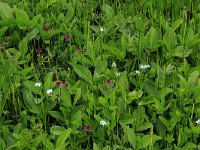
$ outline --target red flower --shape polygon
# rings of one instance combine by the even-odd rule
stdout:
[[[40,54],[42,51],[42,49],[40,48],[36,48],[35,51],[37,56],[40,56]]]
[[[55,81],[55,86],[58,88],[62,86],[62,82],[61,81],[57,81],[56,83]]]
[[[85,125],[84,130],[85,133],[89,133],[92,132],[92,126],[90,125]]]
[[[68,87],[69,85],[69,83],[67,82],[65,82],[63,83],[64,87]]]
[[[64,39],[66,42],[69,41],[70,36],[67,34],[65,34],[64,37]]]
[[[106,80],[105,83],[106,84],[111,84],[112,82],[112,80],[108,79],[110,80]]]
[[[44,25],[43,28],[43,30],[48,31],[49,27],[46,25]]]

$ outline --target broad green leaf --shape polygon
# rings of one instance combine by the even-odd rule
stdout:
[[[74,8],[71,3],[68,3],[67,9],[67,13],[66,16],[68,16],[64,18],[63,22],[66,24],[70,23],[70,22],[73,18],[75,13]]]
[[[67,92],[65,88],[61,88],[61,93],[60,97],[61,95],[62,105],[68,108],[70,108],[72,106],[71,97],[68,91]]]
[[[173,29],[169,27],[168,28],[166,32],[163,37],[163,40],[165,44],[168,51],[171,51],[176,47],[177,43],[177,36]]]
[[[39,14],[35,16],[29,21],[29,28],[31,29],[36,26],[40,25],[41,21],[42,22],[43,18],[41,15],[42,14]],[[44,23],[42,23],[42,24],[43,24]]]
[[[26,37],[27,41],[31,41],[32,39],[36,37],[39,32],[39,30],[35,28],[36,29],[34,29],[26,35]]]
[[[60,33],[62,31],[58,29],[48,29],[50,30],[46,31],[41,30],[40,33],[41,36],[44,41]]]
[[[59,136],[56,142],[56,147],[58,147],[62,145],[65,145],[65,142],[70,135],[71,131],[71,128],[66,129],[68,130],[63,131],[63,133],[59,135]]]
[[[7,3],[1,2],[0,3],[0,16],[2,19],[9,18],[13,18],[13,11]]]
[[[1,39],[7,30],[8,28],[8,26],[3,26],[5,27],[0,28],[0,39]]]
[[[19,49],[21,53],[22,58],[24,58],[28,50],[28,42],[26,38],[24,38],[19,44]]]
[[[137,137],[135,133],[134,128],[132,128],[126,127],[126,134],[129,142],[135,150],[137,146],[137,144],[136,146],[137,142]]]
[[[65,122],[65,119],[62,114],[58,111],[49,111],[48,113],[53,117],[59,121],[64,122]]]
[[[89,69],[83,66],[78,64],[74,64],[73,67],[74,71],[82,78],[86,81],[90,83],[92,83],[92,75]]]
[[[133,91],[128,93],[128,98],[126,102],[128,103],[126,104],[129,104],[135,100],[141,98],[143,94],[143,91],[139,90],[140,91]]]
[[[148,129],[152,127],[152,124],[149,122],[145,122],[145,123],[139,126],[137,126],[136,131],[136,132],[140,132]]]
[[[198,70],[194,71],[193,71],[189,77],[188,79],[188,83],[193,87],[198,84],[199,76],[200,74]]]
[[[45,92],[50,89],[52,89],[53,83],[53,78],[54,72],[51,72],[47,73],[44,79],[44,86]]]
[[[102,9],[104,13],[107,18],[108,19],[112,19],[113,15],[114,17],[114,12],[112,8],[112,7],[107,4],[104,4],[102,7]]]
[[[104,106],[104,107],[108,107],[109,106],[109,102],[107,98],[103,97],[99,97],[98,100],[98,102]]]
[[[93,143],[93,150],[100,150],[100,147],[95,143]]]
[[[160,46],[159,42],[161,39],[161,34],[159,30],[160,29],[157,29],[153,27],[152,26],[147,34],[149,36],[147,37],[149,46],[148,44],[147,46],[151,49],[151,51],[157,50],[156,49]]]
[[[142,137],[141,141],[141,145],[139,145],[140,149],[141,147],[142,149],[154,144],[155,142],[162,139],[160,136],[154,135],[146,135]]]
[[[45,137],[45,134],[41,134],[37,136],[33,139],[33,140],[31,144],[31,147],[37,147],[42,141]]]
[[[6,148],[6,144],[3,138],[1,136],[0,138],[0,149],[2,149],[2,150]]]
[[[95,49],[93,47],[93,43],[90,41],[88,41],[87,44],[87,54],[93,63],[94,65],[95,63],[95,56],[96,58],[95,53]]]
[[[82,120],[81,122],[82,118],[82,113],[79,109],[75,114],[72,114],[72,117],[71,122],[73,126],[73,127],[78,128],[82,125]]]
[[[54,148],[54,146],[52,142],[51,143],[47,137],[46,137],[42,140],[43,146],[44,144],[45,149],[49,150],[53,150]]]
[[[57,0],[48,0],[47,3],[48,8],[49,7],[53,5],[53,4],[57,2]]]
[[[30,19],[29,21],[29,16],[28,15],[24,10],[15,8],[14,10],[16,18],[17,24],[19,27],[19,28],[24,29],[26,29],[28,27],[29,23]]]
[[[55,135],[59,135],[66,130],[66,129],[60,126],[55,125],[53,126],[52,126],[50,130],[51,134]]]
[[[75,106],[78,101],[81,97],[81,88],[77,88],[77,89],[74,99],[73,106]]]
[[[4,139],[6,142],[8,146],[10,146],[16,144],[17,140],[13,135],[13,133],[12,135],[9,131],[8,133],[4,133]]]
[[[172,24],[172,28],[174,31],[183,23],[183,19],[182,18],[177,20]]]
[[[32,81],[26,80],[28,81],[24,81],[24,86],[30,90],[30,91],[34,93],[42,96],[42,94],[41,87],[39,87],[35,86],[35,83],[37,83]]]

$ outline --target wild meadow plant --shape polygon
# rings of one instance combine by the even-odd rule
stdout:
[[[0,5],[0,117],[0,149],[29,149],[33,150],[42,149],[56,150],[75,149],[114,150],[149,149],[153,150],[168,149],[184,150],[189,149],[200,149],[200,91],[200,69],[199,64],[200,56],[199,52],[200,44],[200,5],[198,1],[184,0],[175,1],[167,0],[125,0],[112,1],[108,0],[101,1],[83,0],[70,1],[66,0],[37,0],[33,1],[7,0],[1,0]]]

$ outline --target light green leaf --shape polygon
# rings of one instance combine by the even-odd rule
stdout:
[[[134,128],[132,128],[126,127],[126,133],[129,143],[131,144],[134,149],[136,149],[136,148],[137,144],[136,146],[137,142],[137,137],[135,133]]]
[[[55,125],[53,126],[52,126],[50,130],[51,134],[56,135],[60,135],[63,131],[67,130],[66,129],[60,126]]]
[[[172,24],[172,28],[174,31],[183,23],[183,19],[182,18],[177,20]]]
[[[62,132],[64,133],[60,134],[56,142],[56,147],[60,147],[61,145],[65,145],[65,142],[70,135],[71,131],[71,128],[68,129]]]
[[[9,18],[13,18],[13,12],[9,5],[7,3],[1,2],[0,3],[0,16],[2,19]]]
[[[36,87],[35,84],[35,82],[27,80],[28,81],[24,81],[24,86],[32,92],[34,93],[42,96],[42,91],[40,87]]]
[[[28,27],[29,23],[30,19],[29,21],[29,16],[28,15],[24,10],[15,8],[14,10],[16,18],[17,23],[19,27],[19,28],[24,29],[26,29]]]
[[[173,29],[169,27],[168,28],[166,32],[163,37],[163,40],[165,44],[168,51],[171,51],[176,47],[177,43],[177,36]]]
[[[142,149],[154,144],[155,142],[162,139],[160,136],[154,135],[146,135],[144,136],[143,136],[141,140],[141,144],[139,148],[139,149],[142,148]]]
[[[90,83],[92,83],[92,75],[89,69],[83,66],[78,64],[74,64],[73,67],[74,71],[82,78],[86,81]]]
[[[22,58],[24,58],[28,50],[28,42],[26,38],[24,38],[19,44],[19,49],[21,53]]]
[[[65,122],[65,119],[62,114],[58,111],[49,111],[48,113],[53,117],[59,121],[64,122]]]
[[[75,105],[81,97],[81,88],[77,88],[76,93],[74,99],[73,106],[75,106]]]

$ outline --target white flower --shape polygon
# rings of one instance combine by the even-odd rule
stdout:
[[[196,122],[196,124],[200,124],[200,120],[199,118]]]
[[[147,65],[140,65],[140,69],[147,69],[151,67],[149,64],[145,64]]]
[[[49,95],[52,94],[53,90],[52,89],[48,89],[50,90],[47,90],[47,94]]]
[[[41,87],[41,83],[38,82],[36,83],[35,84],[36,87]]]
[[[104,31],[103,27],[101,27],[100,30],[102,33]]]
[[[140,71],[138,70],[135,71],[136,74],[140,74]]]
[[[120,76],[120,72],[116,72],[116,76]]]
[[[108,124],[103,120],[101,120],[100,122],[100,126],[101,124],[103,127]]]
[[[112,64],[113,69],[115,66],[116,68],[116,63],[114,61]]]

